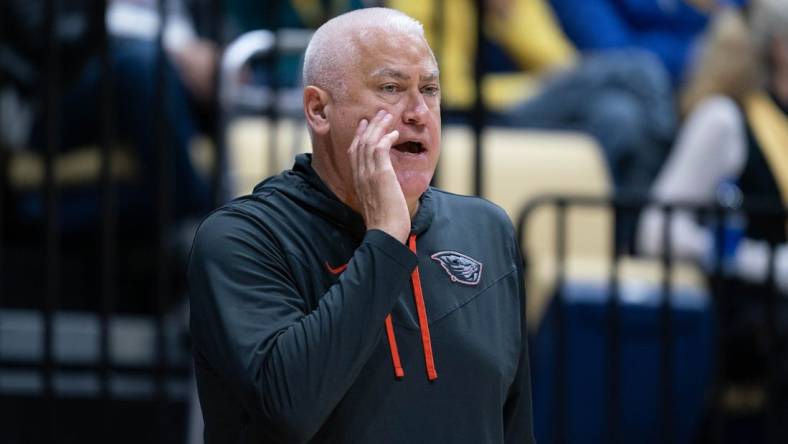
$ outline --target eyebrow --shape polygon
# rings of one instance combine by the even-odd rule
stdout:
[[[439,76],[439,74],[438,70],[435,70],[423,76],[421,76],[421,80],[424,81],[432,81],[436,80]]]
[[[401,71],[395,69],[389,68],[382,68],[373,72],[372,75],[374,77],[389,77],[394,78],[405,81],[410,79],[409,75]],[[438,78],[438,71],[436,70],[424,75],[420,76],[420,81],[432,81]]]

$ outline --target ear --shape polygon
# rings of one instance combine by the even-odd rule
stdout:
[[[330,126],[327,116],[327,112],[331,105],[330,101],[331,99],[327,91],[315,86],[305,86],[303,93],[304,112],[307,122],[314,133],[323,135],[328,133]]]

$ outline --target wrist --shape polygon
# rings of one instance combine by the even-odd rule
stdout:
[[[405,244],[407,240],[410,231],[410,227],[397,227],[382,225],[367,226],[367,232],[373,230],[377,230],[382,231],[403,244]]]

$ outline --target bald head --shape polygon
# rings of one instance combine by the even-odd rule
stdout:
[[[344,94],[347,86],[344,81],[347,68],[356,64],[359,52],[358,43],[366,34],[376,31],[387,33],[401,33],[414,36],[426,41],[421,23],[399,11],[387,8],[365,8],[345,13],[328,21],[317,30],[311,39],[305,53],[303,76],[305,86],[316,86],[327,91],[331,94]]]

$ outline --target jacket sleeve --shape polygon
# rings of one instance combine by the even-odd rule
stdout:
[[[504,427],[505,443],[531,444],[535,443],[533,432],[531,384],[525,309],[526,305],[524,284],[523,263],[520,253],[519,247],[516,247],[515,260],[517,264],[517,276],[519,287],[521,342],[521,348],[517,372],[514,381],[510,387],[508,397],[504,407]],[[516,246],[516,242],[512,242]]]
[[[306,305],[310,295],[299,294],[280,243],[271,232],[246,214],[223,209],[205,220],[196,235],[188,270],[191,303],[190,326],[196,352],[201,354],[242,401],[253,420],[259,420],[275,440],[290,443],[306,442],[315,434],[353,383],[381,338],[385,318],[408,282],[408,276],[416,264],[416,257],[402,244],[382,231],[373,230],[368,232],[336,284],[319,297],[319,305],[313,311]]]

